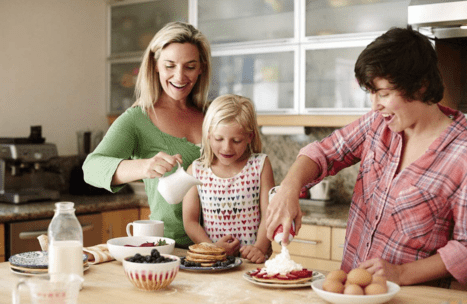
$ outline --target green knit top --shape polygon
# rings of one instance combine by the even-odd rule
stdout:
[[[98,146],[86,159],[83,165],[84,178],[87,183],[96,187],[104,188],[114,193],[118,191],[125,185],[111,186],[111,180],[120,162],[126,159],[143,159],[152,157],[161,151],[171,155],[181,154],[185,171],[195,159],[200,158],[200,147],[190,142],[185,138],[178,138],[162,132],[153,124],[148,116],[142,112],[140,106],[128,109],[115,120]],[[175,240],[178,245],[185,246],[192,244],[191,240],[184,231],[182,215],[182,203],[171,205],[164,200],[157,190],[158,178],[143,180],[151,212],[150,219],[164,221],[164,236]]]

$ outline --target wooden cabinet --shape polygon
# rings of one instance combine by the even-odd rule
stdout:
[[[338,261],[342,261],[343,255],[343,250],[344,246],[346,229],[344,228],[334,228],[333,226],[331,234],[331,260]]]
[[[126,231],[126,225],[129,223],[139,219],[139,211],[138,207],[133,209],[128,209],[112,211],[107,211],[102,213],[102,243],[106,243],[109,239],[118,237],[122,237],[127,236]]]
[[[4,262],[5,260],[5,233],[4,224],[0,224],[0,262]]]
[[[139,210],[139,219],[142,220],[149,220],[149,215],[150,217],[151,212],[149,207],[141,207]]]
[[[303,267],[314,270],[329,271],[340,268],[342,257],[344,240],[345,238],[345,229],[325,226],[306,225],[302,225],[302,227],[292,242],[287,247],[292,258],[295,262],[300,263]],[[280,254],[281,248],[277,243],[273,242],[273,250],[274,254]]]

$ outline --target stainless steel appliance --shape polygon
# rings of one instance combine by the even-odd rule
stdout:
[[[462,112],[467,113],[467,0],[411,0],[408,9],[408,24],[425,35],[433,39],[434,41],[439,61],[439,66],[445,85],[445,91],[442,104],[452,108],[461,110]]]
[[[50,182],[49,174],[59,174],[54,167],[48,166],[50,160],[59,156],[55,144],[49,143],[45,143],[45,138],[42,137],[40,126],[32,126],[29,138],[0,138],[0,202],[14,203],[16,204],[35,201],[59,199],[59,191],[46,184]]]
[[[459,37],[467,37],[467,0],[411,0],[408,9],[408,24],[418,29],[425,34],[441,39]]]
[[[26,221],[6,224],[6,259],[15,254],[25,252],[41,250],[40,244],[37,237],[43,234],[47,234],[47,230],[51,220],[51,218],[49,219]],[[77,217],[83,229],[83,246],[87,247],[96,245],[101,243],[102,215],[98,213],[96,214],[78,215]]]

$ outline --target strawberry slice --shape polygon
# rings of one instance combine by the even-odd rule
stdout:
[[[299,277],[290,273],[286,275],[289,280],[294,280],[299,278]]]
[[[251,276],[256,276],[261,270],[262,269],[258,268],[257,269],[251,272],[250,275]]]
[[[298,278],[302,278],[311,277],[312,275],[312,271],[308,271],[307,269],[304,269],[299,271],[297,270],[290,272],[290,274],[291,274],[298,277]]]
[[[288,276],[287,275],[283,275],[279,274],[276,278],[280,280],[290,280]]]
[[[280,274],[269,275],[268,276],[266,272],[266,275],[261,278],[266,279],[273,279],[278,277],[279,275]]]

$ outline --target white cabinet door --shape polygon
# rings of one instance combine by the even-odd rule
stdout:
[[[246,42],[259,42],[268,40],[287,39],[293,39],[296,37],[294,16],[297,1],[291,0],[270,0],[266,1],[250,0],[198,0],[198,27],[208,38],[212,45],[231,43]]]
[[[292,46],[284,47],[280,46],[266,48],[249,48],[233,50],[229,49],[223,50],[213,51],[212,66],[213,69],[211,87],[209,95],[209,99],[213,99],[224,94],[235,94],[244,96],[252,99],[259,114],[270,113],[298,113],[298,52],[298,46]]]

